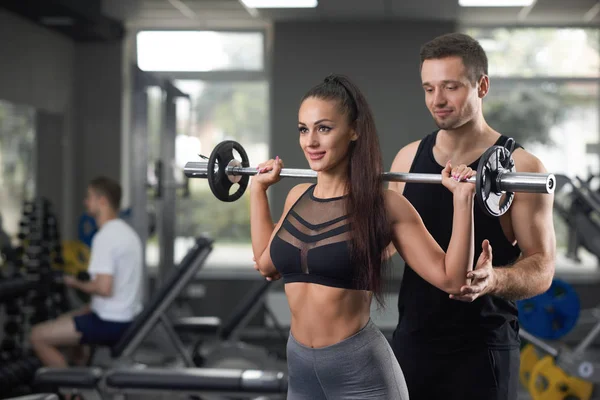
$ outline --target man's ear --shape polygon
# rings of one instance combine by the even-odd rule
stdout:
[[[490,88],[490,84],[489,77],[486,75],[482,75],[479,80],[478,83],[478,95],[480,98],[484,98],[488,93]]]

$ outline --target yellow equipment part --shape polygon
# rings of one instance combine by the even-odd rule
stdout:
[[[534,345],[529,343],[524,346],[521,350],[520,357],[520,366],[519,377],[521,384],[528,389],[532,370],[540,359],[535,349]]]
[[[578,378],[567,375],[562,369],[555,365],[554,360],[549,354],[541,358],[532,370],[528,388],[533,400],[562,400],[568,397],[570,398],[575,397],[580,400],[590,400],[593,389],[593,384]]]
[[[64,262],[64,266],[59,266],[67,274],[77,276],[79,272],[87,271],[90,258],[90,248],[84,243],[78,240],[70,240],[61,242]]]

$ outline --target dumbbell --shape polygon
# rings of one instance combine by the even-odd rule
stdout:
[[[89,281],[91,277],[87,271],[80,271],[77,275],[77,279],[81,281]]]
[[[24,359],[12,362],[7,364],[0,369],[0,387],[4,388],[14,388],[21,385],[29,383],[36,371],[40,366],[40,362],[34,357],[29,357]]]
[[[4,331],[7,335],[12,336],[19,335],[23,333],[22,327],[18,320],[10,320],[4,323]]]
[[[14,301],[6,302],[5,305],[5,311],[6,315],[11,316],[16,316],[20,315],[20,310],[21,308],[17,300],[12,300]]]
[[[42,322],[47,321],[49,318],[49,314],[48,310],[40,309],[38,309],[30,316],[29,321],[30,325],[35,325]]]
[[[30,297],[28,302],[29,304],[37,309],[39,308],[46,307],[47,305],[48,293],[41,293],[38,291],[31,297]]]
[[[17,359],[20,355],[21,351],[18,344],[15,339],[9,338],[4,338],[0,345],[0,353],[2,354],[2,358],[6,361]]]

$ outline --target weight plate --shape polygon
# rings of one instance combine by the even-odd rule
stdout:
[[[572,330],[578,320],[580,312],[580,301],[578,296],[574,289],[567,283],[559,279],[555,279],[548,291],[529,299],[517,301],[517,305],[519,314],[519,321],[523,329],[540,338],[551,340],[557,339],[565,335]]]
[[[240,155],[242,159],[241,164],[242,167],[249,167],[249,159],[243,147],[239,143],[229,140],[220,143],[214,148],[209,158],[207,166],[207,176],[210,188],[214,195],[220,200],[226,202],[232,202],[237,200],[242,196],[246,189],[249,181],[249,175],[242,176],[237,183],[240,187],[231,195],[230,190],[233,184],[226,173],[226,169],[230,162],[236,160],[233,154],[233,150],[236,150]]]
[[[502,215],[507,212],[514,198],[514,192],[502,192],[498,190],[496,182],[499,172],[515,172],[514,163],[509,150],[502,146],[492,146],[482,155],[478,166],[476,178],[476,198],[478,203],[487,216],[497,217]]]

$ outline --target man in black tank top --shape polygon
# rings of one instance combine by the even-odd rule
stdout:
[[[432,286],[414,272],[410,265],[406,265],[398,299],[399,321],[392,340],[392,346],[405,375],[411,400],[451,399],[513,400],[517,398],[519,363],[519,330],[516,300],[532,297],[549,289],[554,272],[555,237],[552,216],[553,195],[516,193],[510,211],[498,218],[489,217],[476,205],[474,212],[476,247],[488,238],[492,248],[494,268],[486,267],[472,271],[474,281],[459,293],[448,294]],[[482,101],[489,89],[486,54],[477,41],[464,34],[449,34],[436,38],[421,48],[421,75],[426,104],[440,129],[401,149],[391,167],[391,171],[439,174],[449,159],[453,165],[466,164],[475,170],[483,152],[492,145],[503,145],[508,138],[493,130],[485,121],[482,111]],[[447,249],[452,231],[452,194],[441,185],[390,183],[389,187],[403,194],[416,208],[428,229],[442,248]],[[538,159],[517,145],[513,153],[516,170],[522,172],[547,172]]]

